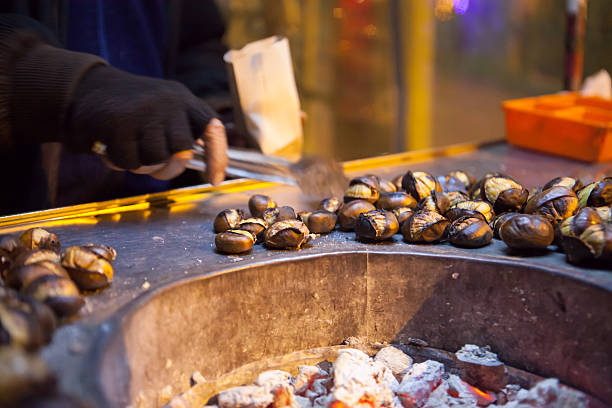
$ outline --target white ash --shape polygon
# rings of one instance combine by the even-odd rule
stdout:
[[[266,388],[258,386],[243,386],[239,387],[235,387],[225,391],[219,392],[218,401],[219,408],[264,408],[273,403],[274,400],[272,392]]]
[[[465,344],[460,350],[455,353],[458,359],[469,362],[473,362],[481,364],[487,364],[491,365],[498,364],[502,364],[498,358],[497,354],[491,352],[489,346],[480,347],[480,346],[469,344]]]
[[[417,407],[422,407],[428,400],[433,390],[437,388],[441,383],[444,372],[444,365],[438,362],[431,360],[424,361],[426,362],[414,364],[402,380],[399,386],[398,393],[400,399],[404,407],[408,408]]]
[[[510,384],[496,394],[475,388],[457,376],[445,372],[444,365],[431,359],[405,368],[408,361],[400,350],[385,346],[374,359],[358,349],[342,349],[333,365],[300,366],[298,374],[294,378],[287,371],[271,370],[261,373],[253,385],[237,387],[221,392],[218,396],[218,408],[442,408],[446,407],[457,408],[499,407],[516,408],[559,408],[563,407],[586,408],[589,399],[583,394],[560,385],[556,378],[542,381],[529,391]],[[478,348],[477,353],[482,354],[488,359],[498,358],[487,349]],[[404,374],[401,383],[396,380],[398,370],[400,375]],[[393,361],[391,356],[396,356],[403,364]],[[471,347],[464,347],[471,353]],[[498,397],[497,405],[493,405]]]
[[[262,373],[258,376],[254,384],[255,385],[263,387],[272,390],[281,385],[290,385],[292,378],[291,374],[285,371],[277,370],[270,370]]]
[[[588,401],[585,395],[581,393],[560,385],[558,379],[551,378],[542,381],[528,391],[523,389],[518,392],[514,400],[504,405],[495,405],[490,407],[498,407],[502,406],[506,408],[564,408],[568,407],[577,408],[588,408]]]
[[[389,346],[380,350],[375,356],[374,360],[383,364],[389,369],[390,369],[394,376],[400,380],[404,376],[400,374],[412,366],[413,362],[412,358],[399,349],[393,346]]]

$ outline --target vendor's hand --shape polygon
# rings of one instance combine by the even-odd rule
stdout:
[[[223,180],[225,167],[227,163],[226,149],[227,145],[224,127],[218,119],[214,119],[214,112],[186,88],[177,82],[132,75],[111,67],[101,66],[93,69],[83,78],[76,89],[67,120],[67,134],[63,143],[71,149],[82,152],[89,151],[96,141],[106,145],[107,159],[113,167],[151,175],[157,178],[166,179],[174,177],[182,172],[187,161],[191,158],[189,151],[197,138],[202,137],[207,147],[206,158],[210,181],[217,185]]]

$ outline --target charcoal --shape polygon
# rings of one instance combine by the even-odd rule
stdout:
[[[485,389],[495,391],[500,391],[508,382],[508,374],[505,365],[500,361],[495,353],[492,353],[488,347],[481,347],[474,345],[466,344],[455,354],[462,372],[462,378],[470,384],[481,389]]]
[[[300,408],[313,408],[313,405],[310,399],[308,398],[297,395],[295,396],[295,400]]]
[[[387,367],[393,374],[397,379],[401,381],[400,374],[404,371],[408,369],[412,366],[413,362],[412,358],[399,349],[393,346],[388,346],[379,351],[375,356],[374,360],[378,362],[379,361]]]
[[[329,376],[327,372],[316,366],[303,365],[299,367],[299,371],[293,383],[295,388],[295,393],[298,395],[304,395],[309,388],[314,388],[315,381],[321,379],[327,379]],[[321,384],[320,382],[317,384]]]
[[[512,401],[504,405],[495,405],[490,407],[521,408],[564,408],[568,407],[575,408],[588,408],[588,400],[586,396],[579,392],[560,385],[558,380],[554,378],[550,378],[540,382],[534,387],[529,390],[521,390],[516,394],[516,398]]]
[[[405,408],[422,407],[429,398],[433,390],[439,386],[444,372],[444,367],[441,363],[431,360],[424,361],[426,362],[414,364],[402,380],[398,389],[398,394],[402,404]]]

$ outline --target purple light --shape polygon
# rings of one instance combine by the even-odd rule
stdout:
[[[453,0],[453,6],[456,13],[456,14],[461,15],[465,14],[469,7],[469,0]]]

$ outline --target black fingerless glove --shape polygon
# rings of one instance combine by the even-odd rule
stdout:
[[[125,169],[135,169],[143,165],[151,165],[165,161],[174,153],[191,148],[195,139],[200,137],[209,121],[216,115],[206,104],[196,97],[184,86],[178,82],[133,75],[109,66],[99,66],[91,69],[78,84],[68,111],[66,123],[67,129],[63,142],[69,149],[79,152],[89,152],[96,141],[104,143],[107,147],[106,153],[113,164]]]

